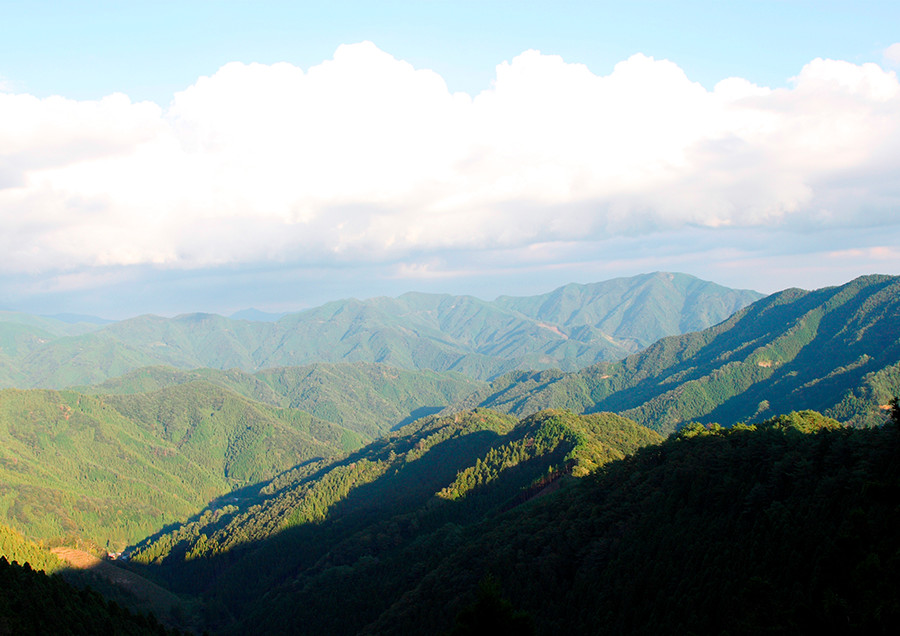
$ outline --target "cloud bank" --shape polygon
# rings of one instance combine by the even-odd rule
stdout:
[[[736,77],[721,81],[711,92],[691,81],[675,63],[635,54],[604,77],[557,57],[529,50],[497,67],[493,86],[477,95],[450,92],[439,74],[417,69],[366,42],[338,47],[332,59],[305,70],[289,64],[229,64],[175,95],[167,109],[116,94],[94,102],[0,92],[0,248],[5,253],[0,272],[33,274],[89,267],[131,265],[188,268],[264,262],[328,264],[400,261],[436,251],[517,250],[550,243],[577,244],[691,228],[786,228],[807,231],[897,224],[900,200],[900,87],[896,74],[877,65],[817,59],[803,67],[787,88],[769,89]]]

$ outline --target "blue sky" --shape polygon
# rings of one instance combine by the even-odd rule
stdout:
[[[330,58],[338,45],[369,40],[396,57],[440,73],[452,91],[477,92],[489,87],[497,64],[531,48],[562,56],[566,61],[584,63],[597,74],[608,74],[616,63],[637,52],[676,62],[692,79],[711,89],[720,79],[736,75],[767,86],[782,86],[805,64],[816,57],[880,63],[884,49],[898,40],[900,6],[891,2],[766,1],[736,2],[707,1],[561,2],[508,1],[294,2],[206,0],[196,1],[110,2],[33,0],[28,2],[3,2],[0,45],[1,73],[14,88],[40,96],[59,94],[78,99],[96,99],[115,91],[124,92],[136,101],[149,99],[165,106],[176,92],[232,61],[271,63],[287,61],[305,68]]]
[[[839,284],[863,273],[900,273],[900,90],[900,5],[886,2],[241,2],[0,2],[0,248],[8,255],[0,268],[0,308],[40,313],[75,312],[120,318],[140,313],[229,312],[252,306],[271,311],[291,311],[347,296],[395,295],[410,290],[495,295],[539,293],[568,282],[587,282],[657,270],[683,271],[724,284],[763,291]]]

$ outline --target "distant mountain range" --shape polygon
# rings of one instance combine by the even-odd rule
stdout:
[[[569,285],[535,297],[503,297],[491,302],[468,296],[409,293],[397,298],[337,301],[271,322],[236,320],[209,314],[191,314],[170,318],[143,316],[106,325],[66,322],[11,313],[0,313],[0,386],[54,388],[98,383],[141,367],[162,365],[183,369],[239,369],[250,372],[268,368],[341,361],[378,362],[401,368],[459,372],[477,379],[491,379],[511,370],[556,368],[575,370],[602,360],[616,360],[643,348],[662,337],[710,327],[763,295],[751,291],[733,290],[683,274],[656,273],[586,285]]]
[[[91,315],[67,313],[61,313],[59,314],[50,315],[45,317],[50,319],[59,321],[70,324],[103,325],[110,324],[114,321]]]
[[[882,423],[890,401],[900,390],[900,277],[868,276],[838,287],[813,291],[787,290],[757,301],[718,324],[701,331],[667,337],[619,362],[604,362],[570,373],[557,370],[511,372],[488,384],[451,372],[417,371],[370,363],[324,363],[249,371],[202,368],[187,370],[164,366],[140,367],[94,385],[81,385],[65,391],[8,389],[0,394],[0,513],[17,528],[46,539],[71,533],[94,540],[132,541],[155,526],[199,509],[210,500],[312,458],[326,458],[356,448],[418,418],[439,412],[450,414],[479,406],[521,418],[551,407],[580,413],[615,412],[665,434],[693,421],[725,424],[756,421],[797,408],[812,408],[854,425]],[[31,361],[62,349],[78,354],[56,370],[84,377],[101,368],[101,377],[143,359],[119,357],[123,341],[164,342],[166,351],[236,352],[240,329],[274,328],[297,334],[321,311],[351,314],[360,325],[368,324],[364,316],[396,316],[398,305],[425,307],[456,301],[461,312],[487,303],[463,297],[406,298],[345,303],[261,325],[200,314],[176,319],[138,319],[79,334],[85,326],[48,323],[46,318],[16,316],[3,334],[18,335],[57,329],[53,348],[32,351]],[[498,299],[496,305],[517,307],[516,316],[535,316],[574,332],[578,322],[611,325],[610,313],[587,287],[569,286],[539,299]],[[708,285],[669,275],[651,275],[637,287],[618,280],[618,298],[642,288],[645,301],[677,281],[706,290]],[[108,350],[111,362],[88,366],[86,355],[98,360]],[[337,318],[337,334],[352,332]],[[446,308],[429,316],[454,316]],[[497,330],[493,339],[501,341],[510,336]],[[381,303],[393,309],[375,311]]]

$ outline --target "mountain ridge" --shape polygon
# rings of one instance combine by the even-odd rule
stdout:
[[[619,362],[598,364],[570,374],[554,371],[512,373],[495,381],[491,389],[462,403],[460,407],[479,405],[522,416],[546,408],[570,408],[577,412],[615,411],[666,433],[692,420],[731,424],[797,408],[812,408],[861,425],[884,421],[883,408],[900,388],[900,293],[900,276],[873,275],[861,277],[842,285],[809,291],[792,288],[763,298],[707,330],[663,338],[644,350]]]
[[[379,362],[402,368],[460,372],[476,379],[490,379],[518,368],[538,369],[560,367],[571,371],[602,360],[619,359],[660,338],[700,324],[709,325],[726,318],[732,311],[762,296],[754,291],[733,290],[686,275],[656,273],[581,286],[573,284],[541,296],[520,298],[505,296],[489,302],[470,296],[409,292],[396,298],[335,301],[269,322],[234,320],[214,314],[183,314],[172,318],[144,315],[101,326],[91,324],[83,334],[60,321],[26,325],[0,320],[0,384],[22,388],[55,388],[98,383],[140,367],[163,365],[184,369],[204,367],[226,369],[234,367],[250,372],[272,367],[289,367],[318,362]],[[583,307],[576,311],[572,305],[579,297]],[[48,332],[45,323],[56,330]]]

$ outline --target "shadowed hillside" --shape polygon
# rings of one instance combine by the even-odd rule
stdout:
[[[563,491],[461,532],[451,549],[429,545],[444,556],[431,558],[427,573],[361,633],[404,634],[414,630],[437,633],[452,627],[457,616],[476,602],[479,582],[492,575],[498,583],[498,596],[530,616],[539,634],[580,633],[637,634],[808,633],[891,634],[900,616],[898,555],[900,473],[896,459],[900,446],[896,423],[880,429],[848,430],[810,411],[772,419],[759,426],[730,429],[692,427],[659,446],[648,447]],[[411,545],[403,554],[408,569],[425,560]]]
[[[246,630],[264,614],[277,618],[278,626],[263,618],[268,630],[290,630],[289,625],[301,625],[309,633],[353,633],[387,607],[383,604],[429,570],[423,563],[405,573],[396,558],[400,549],[413,543],[425,546],[448,539],[447,534],[554,491],[573,475],[583,475],[661,438],[650,431],[612,414],[585,416],[549,411],[517,423],[513,418],[482,410],[442,418],[431,417],[413,424],[326,467],[312,466],[289,471],[260,488],[257,496],[237,505],[226,506],[138,546],[133,552],[132,566],[176,590],[185,593],[202,589],[211,628]],[[298,604],[294,589],[318,590]],[[341,611],[335,614],[333,598],[341,598]],[[258,600],[266,596],[265,610]],[[377,570],[385,576],[372,578]]]
[[[479,411],[423,421],[330,466],[292,470],[262,487],[253,501],[225,507],[140,545],[134,552],[136,570],[183,593],[199,591],[207,627],[218,633],[400,634],[445,632],[499,616],[536,633],[820,633],[839,623],[846,633],[888,633],[900,615],[895,537],[899,531],[900,472],[895,461],[900,445],[896,422],[873,429],[852,429],[811,411],[795,412],[752,426],[721,427],[692,424],[664,442],[624,419],[608,414],[585,416],[550,410],[517,423],[493,412]]]

